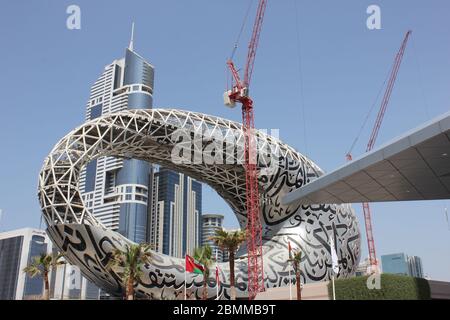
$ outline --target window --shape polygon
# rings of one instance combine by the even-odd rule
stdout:
[[[132,200],[132,195],[131,194],[127,194],[125,197],[125,200]]]
[[[92,160],[94,161],[89,162],[86,167],[85,189],[85,192],[90,192],[94,191],[95,187],[96,170],[97,164],[97,160]]]
[[[142,91],[147,92],[151,94],[152,94],[152,92],[151,88],[148,87],[143,85],[142,87]]]
[[[100,117],[102,114],[102,104],[98,104],[98,105],[91,107],[90,114],[90,120]]]

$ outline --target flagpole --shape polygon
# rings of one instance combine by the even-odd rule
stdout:
[[[291,274],[292,260],[292,256],[291,252],[292,248],[291,249],[290,241],[288,241],[288,257],[289,255],[288,263],[289,281],[289,296],[291,301],[292,299],[292,283]]]
[[[333,300],[336,300],[335,293],[335,285],[334,278],[334,274],[333,272],[332,278],[332,282],[333,296]]]
[[[185,272],[184,276],[185,280],[184,297],[184,300],[187,300],[187,276],[186,261],[186,255],[185,257]]]
[[[289,268],[289,297],[291,301],[292,299],[292,285],[291,270],[291,266],[287,267]]]
[[[216,282],[216,300],[220,299],[219,298],[219,284],[218,277],[219,279],[218,266],[218,248],[216,251],[216,275],[217,273]]]

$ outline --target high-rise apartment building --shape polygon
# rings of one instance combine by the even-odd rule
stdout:
[[[43,280],[41,276],[37,276],[32,278],[22,271],[24,268],[31,263],[33,258],[49,251],[51,247],[48,236],[44,231],[28,228],[27,228],[0,233],[0,300],[20,300],[40,298],[43,292]]]
[[[148,162],[132,159],[121,159],[110,157],[103,157],[90,162],[81,173],[80,182],[80,187],[85,204],[102,223],[111,229],[119,232],[126,237],[135,242],[149,242],[149,218],[151,205],[152,167]],[[154,67],[134,51],[132,39],[123,59],[117,60],[106,66],[103,73],[93,85],[86,108],[86,122],[102,115],[121,111],[127,109],[152,109],[153,99]]]
[[[95,217],[101,221],[106,227],[119,232],[132,241],[152,243],[157,251],[177,257],[184,257],[186,252],[192,254],[194,249],[201,244],[201,183],[183,174],[163,168],[155,173],[152,165],[144,161],[132,159],[120,159],[112,157],[102,157],[89,163],[81,173],[80,186],[84,201]],[[92,87],[86,110],[86,121],[92,120],[103,115],[121,111],[127,109],[152,109],[153,101],[154,67],[134,51],[133,38],[125,52],[125,57],[114,61],[105,67],[104,71]]]
[[[223,251],[217,246],[215,242],[210,239],[213,236],[215,236],[217,230],[223,229],[223,222],[224,216],[219,214],[202,214],[202,246],[209,245],[212,249],[212,256],[213,258],[217,257],[217,262],[223,262]]]
[[[195,248],[200,246],[201,242],[201,225],[202,203],[202,187],[201,183],[190,177],[166,168],[160,167],[158,172],[154,172],[153,187],[153,207],[150,225],[151,226],[150,241],[153,245],[156,251],[172,256],[181,258],[188,254],[192,255]]]

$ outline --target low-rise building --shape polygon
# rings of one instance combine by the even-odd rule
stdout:
[[[382,264],[382,269],[383,273],[387,273],[394,274],[411,276],[421,278],[425,277],[424,276],[421,258],[417,256],[409,256],[404,253],[395,253],[381,256]]]
[[[43,253],[48,253],[51,249],[51,244],[47,235],[44,231],[30,228],[25,228],[16,230],[0,233],[0,300],[15,300],[36,299],[42,296],[43,288],[43,280],[41,276],[37,276],[33,278],[29,277],[23,270],[26,266],[30,264],[35,256],[39,256]]]

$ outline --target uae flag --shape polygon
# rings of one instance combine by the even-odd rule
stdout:
[[[203,265],[200,264],[195,262],[194,258],[188,255],[187,254],[185,259],[186,267],[186,272],[188,272],[198,274],[203,274],[204,269]]]
[[[291,246],[290,241],[288,241],[288,245],[289,259],[292,259],[292,250]]]

